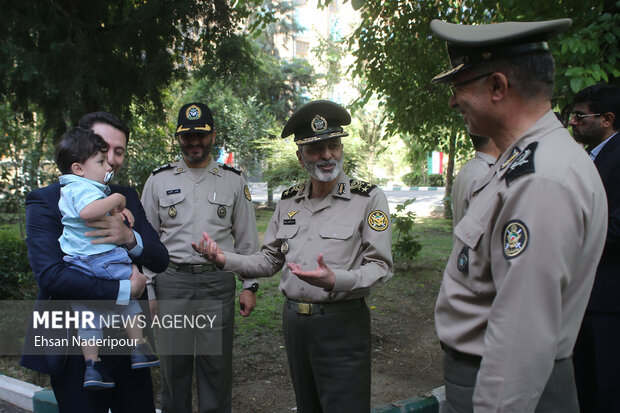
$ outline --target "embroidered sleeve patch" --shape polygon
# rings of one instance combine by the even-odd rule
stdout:
[[[529,232],[527,226],[521,220],[512,220],[505,225],[503,231],[503,254],[506,259],[512,259],[524,252],[528,245],[529,239]]]
[[[248,185],[245,185],[244,189],[244,193],[247,200],[250,201],[252,200],[250,191]]]
[[[389,222],[387,215],[383,212],[379,210],[375,210],[370,213],[368,217],[368,223],[371,228],[376,231],[383,231],[388,228]]]

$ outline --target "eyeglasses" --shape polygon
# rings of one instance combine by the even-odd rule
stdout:
[[[570,116],[570,120],[572,120],[578,122],[582,121],[584,118],[591,117],[597,117],[602,115],[601,113],[591,114],[575,113],[571,113]]]
[[[467,80],[455,83],[448,84],[448,86],[452,95],[455,96],[456,94],[456,88],[484,78],[489,76],[493,74],[495,72],[489,72],[491,73],[486,73],[472,78]]]

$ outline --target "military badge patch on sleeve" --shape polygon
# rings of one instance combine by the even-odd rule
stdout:
[[[505,225],[503,231],[503,254],[506,259],[512,259],[520,255],[527,248],[529,240],[529,232],[527,226],[521,220],[512,220]]]
[[[247,200],[250,201],[252,200],[250,192],[248,185],[245,185],[244,189],[244,193]]]
[[[388,228],[389,220],[387,216],[384,212],[379,210],[375,210],[370,213],[367,220],[369,225],[373,230],[378,231],[383,231]]]

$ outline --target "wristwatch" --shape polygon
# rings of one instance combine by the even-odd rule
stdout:
[[[256,293],[257,292],[259,288],[259,284],[257,283],[253,283],[248,287],[244,288],[244,290],[248,290],[254,293]]]

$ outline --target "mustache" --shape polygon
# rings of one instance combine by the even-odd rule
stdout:
[[[320,161],[315,164],[317,167],[328,166],[336,166],[338,162],[333,159],[332,159],[328,161]]]

